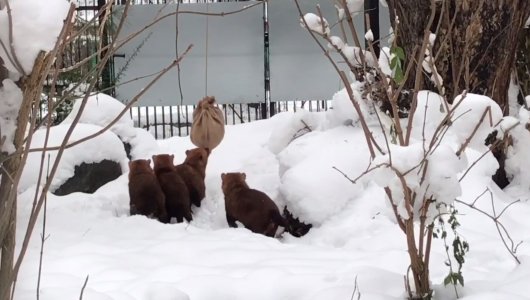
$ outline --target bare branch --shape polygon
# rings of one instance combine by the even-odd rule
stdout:
[[[89,279],[89,275],[87,275],[83,285],[81,289],[79,300],[82,300],[83,298],[84,292],[87,285]]]
[[[34,148],[30,149],[30,152],[50,151],[62,149],[68,149],[100,135],[110,129],[114,124],[118,122],[123,115],[152,87],[155,83],[169,71],[174,67],[179,64],[182,59],[183,59],[193,46],[194,45],[190,44],[183,54],[160,72],[148,83],[144,89],[132,99],[112,121],[100,130],[93,134],[87,136],[83,138],[67,144],[55,147],[41,148]]]
[[[499,220],[502,215],[506,212],[506,210],[516,203],[520,203],[520,199],[514,201],[509,204],[502,210],[500,214],[497,214],[494,199],[493,194],[489,188],[485,188],[487,189],[482,193],[470,204],[465,202],[461,200],[455,199],[456,202],[464,205],[484,215],[489,218],[493,221],[495,225],[500,238],[503,244],[506,249],[518,264],[521,263],[517,256],[516,257],[517,250],[522,241],[516,244],[503,224]],[[487,192],[490,197],[490,202],[493,213],[493,215],[479,208],[475,205],[477,201],[485,195]],[[507,245],[509,241],[510,245]]]

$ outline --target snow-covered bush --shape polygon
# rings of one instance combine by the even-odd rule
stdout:
[[[455,199],[462,194],[460,173],[465,173],[468,166],[466,149],[486,150],[485,139],[502,118],[502,110],[496,102],[489,98],[464,91],[454,99],[448,99],[445,86],[448,79],[441,76],[431,54],[437,37],[434,33],[426,31],[420,50],[422,66],[439,93],[419,90],[424,80],[421,76],[411,77],[406,70],[406,56],[416,57],[417,53],[405,53],[394,37],[390,48],[383,48],[378,59],[373,49],[374,35],[370,30],[365,35],[369,51],[361,50],[361,45],[350,46],[345,42],[347,33],[333,28],[317,7],[318,14],[304,13],[296,0],[302,24],[319,44],[321,49],[329,49],[338,53],[341,59],[335,59],[326,52],[324,54],[337,71],[345,88],[334,96],[333,110],[327,123],[336,126],[348,123],[361,126],[370,155],[369,168],[357,170],[354,176],[344,173],[356,185],[364,177],[368,177],[383,188],[397,223],[405,235],[410,262],[410,282],[405,283],[409,297],[416,299],[430,299],[432,295],[431,283],[429,279],[430,247],[436,220],[448,219],[454,231],[457,227],[456,214],[453,208]],[[454,255],[460,267],[452,269],[448,256],[450,272],[444,283],[463,284],[461,269],[463,256],[469,247],[455,232]],[[302,209],[303,205],[294,205],[296,211],[317,224],[337,211],[329,210],[327,206],[317,204],[313,207]],[[351,17],[359,1],[337,2],[338,23],[347,22],[341,28],[353,28]],[[304,164],[304,158],[290,156],[290,168],[304,168],[306,175],[311,176],[311,168]],[[290,169],[284,175],[283,179],[304,190],[303,180],[288,177]],[[315,166],[326,161],[326,156],[314,156],[311,162]],[[415,88],[402,91],[403,86],[411,79],[415,79]],[[334,199],[332,203],[340,209],[345,203]],[[348,66],[351,80],[343,69],[344,64]],[[382,132],[382,139],[373,132],[377,128]],[[287,194],[287,200],[301,201]],[[371,112],[372,105],[383,111]],[[320,215],[315,215],[309,209],[319,210]],[[324,187],[323,193],[333,194]],[[339,156],[328,149],[332,157]],[[354,32],[351,40],[358,41]],[[281,153],[280,157],[286,157],[288,153]],[[307,179],[307,184],[316,184]],[[402,102],[403,98],[412,100]],[[334,176],[326,173],[327,177]]]

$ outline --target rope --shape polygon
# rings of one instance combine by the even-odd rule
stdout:
[[[209,28],[208,15],[206,15],[206,34],[205,53],[205,98],[208,94],[208,48],[208,43],[209,31],[208,33]],[[206,10],[208,14],[209,12],[209,1],[207,1],[206,4]]]
[[[179,54],[178,50],[179,50],[178,44],[179,32],[179,13],[180,4],[182,0],[177,0],[176,10],[175,19],[176,26],[175,35],[175,59],[178,59]],[[183,105],[183,94],[181,82],[181,71],[180,64],[177,64],[177,70],[178,86],[181,102],[180,100],[180,105]]]

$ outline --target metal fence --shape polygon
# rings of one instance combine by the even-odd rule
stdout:
[[[144,128],[158,139],[163,139],[175,136],[184,136],[189,135],[191,129],[192,117],[196,105],[180,105],[176,106],[140,106],[131,108],[130,113],[136,127]],[[218,106],[223,112],[226,125],[242,124],[262,119],[262,106],[259,104],[222,104]],[[283,101],[275,103],[278,112],[284,112],[288,111],[295,112],[303,109],[311,111],[326,111],[330,105],[330,100],[314,100],[310,101]]]

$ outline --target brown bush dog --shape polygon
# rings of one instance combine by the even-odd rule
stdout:
[[[245,227],[253,232],[263,234],[273,238],[278,226],[286,227],[287,225],[284,219],[281,215],[277,206],[264,192],[249,188],[246,182],[246,173],[221,173],[222,183],[222,188],[225,198],[225,205],[227,221],[230,227],[237,227],[236,221],[240,221]]]
[[[160,221],[165,223],[169,222],[168,216],[166,211],[165,196],[153,170],[150,165],[150,160],[139,159],[129,162],[129,180],[128,185],[130,200],[130,214],[134,215],[138,214],[156,218]]]
[[[154,172],[165,195],[166,203],[166,208],[169,220],[174,216],[179,224],[184,221],[184,217],[189,223],[192,219],[189,195],[187,187],[184,181],[178,173],[173,163],[174,155],[164,154],[152,156],[154,164]]]
[[[175,166],[177,171],[184,181],[188,189],[190,198],[190,203],[200,208],[202,199],[205,197],[205,170],[210,152],[208,148],[196,148],[191,150],[186,150],[186,158],[182,164]]]

